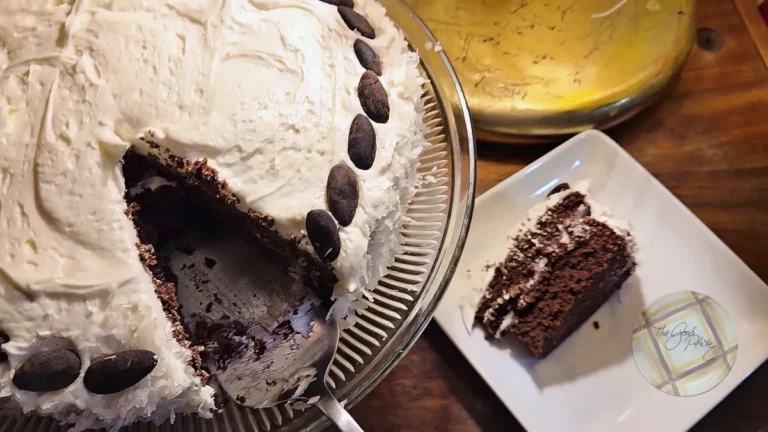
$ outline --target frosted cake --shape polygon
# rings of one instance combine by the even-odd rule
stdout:
[[[216,1],[64,0],[0,0],[0,217],[0,398],[9,397],[27,413],[50,415],[78,430],[100,427],[115,429],[138,420],[162,421],[184,412],[212,416],[215,395],[200,364],[201,347],[191,344],[178,310],[173,283],[157,268],[152,243],[139,236],[133,223],[141,210],[135,202],[128,206],[123,160],[128,156],[141,158],[218,209],[238,214],[243,228],[285,265],[297,267],[317,292],[336,300],[336,313],[345,314],[349,302],[374,285],[397,251],[397,231],[415,189],[417,158],[425,145],[420,114],[422,86],[417,57],[376,0],[238,0]],[[163,185],[150,178],[141,186],[152,190]]]

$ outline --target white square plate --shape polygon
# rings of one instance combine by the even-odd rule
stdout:
[[[717,237],[659,182],[610,138],[598,131],[587,131],[575,137],[482,195],[477,201],[469,237],[455,276],[435,316],[439,324],[524,427],[530,431],[680,431],[691,427],[730,392],[768,357],[768,287]],[[630,222],[638,246],[636,275],[577,331],[544,360],[535,361],[510,339],[490,342],[478,326],[468,331],[461,318],[461,301],[473,286],[482,285],[485,275],[483,267],[505,255],[508,230],[525,216],[531,207],[542,200],[549,189],[561,182],[574,182],[589,179],[591,192],[596,201],[609,207],[617,218]],[[729,312],[739,331],[739,349],[733,370],[718,386],[706,393],[690,397],[670,396],[652,387],[637,370],[632,354],[632,332],[635,321],[642,310],[661,295],[680,290],[692,290],[711,296]],[[592,321],[599,321],[599,329],[593,328]]]

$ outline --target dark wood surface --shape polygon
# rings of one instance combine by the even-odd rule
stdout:
[[[738,11],[730,0],[699,0],[696,26],[715,30],[724,41],[723,49],[714,53],[695,46],[679,77],[659,103],[625,124],[608,132],[697,215],[764,280],[768,280],[768,73]],[[432,323],[414,347],[385,380],[351,411],[367,432],[389,431],[518,431],[523,429],[436,324]],[[768,424],[768,366],[762,366],[696,426],[693,430],[767,431]],[[553,145],[529,147],[495,146],[478,142],[479,193],[483,192],[552,149]],[[552,414],[557,416],[557,407],[552,407]]]

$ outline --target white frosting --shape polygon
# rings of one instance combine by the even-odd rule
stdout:
[[[140,52],[135,55],[148,61],[158,56],[169,77],[180,74],[172,60],[184,55],[195,59],[200,71],[193,70],[184,85],[201,95],[183,104],[161,97],[139,107],[142,124],[150,125],[138,135],[189,160],[206,158],[240,200],[241,207],[269,214],[276,219],[276,229],[286,237],[303,237],[306,214],[312,209],[327,209],[325,194],[329,169],[341,162],[354,167],[347,154],[347,142],[350,125],[356,114],[363,113],[357,93],[358,80],[365,70],[356,58],[352,45],[358,36],[346,27],[335,8],[316,0],[253,1],[229,1],[211,24],[209,35],[183,44],[166,43],[164,52]],[[332,265],[340,280],[336,290],[337,298],[360,288],[372,288],[378,279],[380,262],[386,267],[394,236],[391,228],[384,240],[388,247],[373,254],[368,240],[387,225],[394,227],[401,218],[415,186],[415,163],[424,145],[419,107],[423,81],[417,72],[418,56],[409,50],[403,36],[386,17],[384,8],[374,1],[356,1],[355,9],[370,21],[376,32],[375,40],[365,40],[380,56],[384,71],[381,80],[388,94],[391,114],[387,124],[374,124],[378,151],[372,169],[355,171],[359,179],[360,199],[352,225],[340,228],[341,253]],[[151,78],[131,84],[145,94],[156,93],[163,82],[153,83]],[[167,34],[168,30],[139,24],[136,32]],[[142,61],[124,65],[141,73]],[[144,144],[142,151],[152,151]]]
[[[342,161],[353,167],[346,150],[349,125],[361,108],[355,88],[363,71],[351,47],[358,35],[347,28],[334,7],[318,0],[186,0],[164,1],[120,0],[3,0],[0,18],[0,239],[0,326],[12,340],[3,346],[11,361],[0,366],[0,397],[12,395],[26,411],[37,410],[77,424],[76,428],[121,425],[142,417],[158,420],[183,412],[208,413],[212,407],[212,390],[202,385],[187,362],[191,353],[175,341],[149,276],[137,257],[135,230],[124,214],[124,185],[118,161],[130,146],[150,151],[139,139],[151,133],[155,142],[186,159],[207,158],[247,208],[273,215],[281,235],[303,237],[304,217],[310,209],[325,209],[325,184],[330,167]],[[360,180],[360,201],[352,225],[340,229],[341,255],[332,265],[340,279],[336,296],[372,286],[391,260],[397,243],[394,233],[416,184],[415,164],[424,142],[420,113],[421,78],[417,70],[418,58],[375,0],[356,0],[355,9],[370,21],[378,37],[367,41],[380,56],[391,110],[389,123],[373,125],[377,136],[376,160],[370,171],[355,170]],[[49,347],[46,336],[65,337],[76,345],[84,372],[93,356],[139,347],[157,353],[160,362],[150,376],[128,391],[110,396],[96,396],[85,391],[80,378],[65,390],[43,394],[20,391],[11,385],[13,371],[33,352]]]

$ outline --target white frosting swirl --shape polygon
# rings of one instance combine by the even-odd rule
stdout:
[[[0,327],[12,340],[3,346],[11,361],[0,366],[0,397],[13,395],[26,411],[37,410],[78,424],[76,428],[123,425],[140,418],[160,419],[184,411],[208,412],[212,407],[212,389],[201,385],[187,362],[191,353],[175,341],[150,277],[138,259],[134,228],[124,214],[124,186],[119,160],[130,146],[150,152],[140,139],[152,131],[156,143],[189,160],[207,158],[247,208],[274,216],[278,231],[286,237],[303,237],[305,215],[312,209],[325,209],[325,182],[331,167],[340,162],[353,166],[347,154],[347,135],[353,117],[362,112],[355,88],[363,71],[351,47],[358,35],[347,28],[334,7],[318,0],[184,0],[162,1],[122,0],[75,0],[59,4],[46,0],[2,0],[0,23],[0,240]],[[333,265],[340,279],[337,296],[373,285],[390,261],[397,242],[394,231],[414,190],[416,161],[424,143],[420,113],[421,78],[417,70],[418,58],[375,0],[357,0],[355,9],[372,23],[378,38],[367,41],[380,56],[383,66],[382,82],[388,93],[392,113],[387,124],[374,124],[378,145],[374,166],[368,171],[355,170],[360,180],[360,202],[352,225],[340,229],[342,252]],[[86,369],[94,356],[129,349],[148,349],[158,354],[159,364],[149,377],[128,391],[110,397],[88,394],[79,379],[65,390],[43,394],[20,391],[11,384],[13,371],[31,354],[52,344],[50,337],[67,337],[76,347]]]

